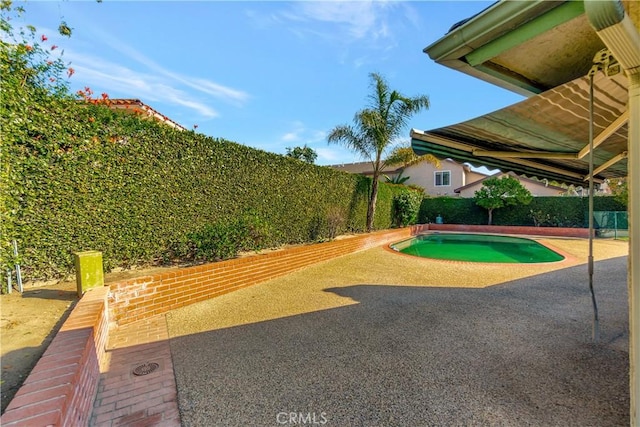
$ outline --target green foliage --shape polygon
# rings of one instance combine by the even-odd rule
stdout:
[[[508,176],[504,176],[501,178],[494,177],[485,180],[481,189],[475,192],[474,199],[477,205],[488,210],[488,224],[492,224],[492,216],[493,210],[519,204],[528,205],[531,201],[533,197],[529,191],[515,178]]]
[[[397,227],[402,227],[415,224],[417,220],[419,211],[423,197],[419,192],[407,190],[408,191],[397,194],[393,197],[394,222]]]
[[[431,163],[437,167],[440,167],[440,161],[435,156],[428,154],[420,156],[416,155],[411,146],[410,142],[408,143],[404,143],[395,147],[389,154],[385,160],[385,166],[396,165],[401,165],[405,167],[425,161]]]
[[[19,261],[26,281],[63,277],[73,270],[73,252],[92,249],[102,251],[105,269],[174,261],[224,259],[243,251],[333,237],[344,232],[360,232],[366,229],[367,202],[371,193],[372,179],[344,173],[192,132],[184,132],[154,121],[107,108],[107,102],[97,105],[79,101],[69,94],[65,77],[74,73],[59,57],[50,58],[51,53],[61,51],[43,44],[47,39],[30,28],[13,31],[11,17],[21,12],[4,0],[0,5],[0,57],[1,61],[0,146],[0,275]],[[381,183],[375,228],[389,228],[392,224],[392,200],[395,189]],[[13,259],[11,243],[15,238],[20,246],[20,258]],[[71,29],[63,22],[61,33],[69,36]]]
[[[240,251],[252,251],[262,249],[262,243],[269,239],[266,225],[256,215],[246,215],[239,218],[232,218],[213,224],[206,224],[200,228],[187,234],[185,240],[178,245],[174,246],[169,253],[175,259],[193,261],[215,261],[236,257]]]
[[[445,223],[458,224],[484,224],[487,220],[486,210],[478,207],[472,198],[456,198],[443,196],[445,197],[423,198],[418,215],[418,223],[434,223],[437,216],[441,215]]]
[[[32,26],[14,28],[12,24],[23,20],[24,8],[13,6],[12,2],[3,0],[0,4],[0,124],[1,130],[0,135],[0,237],[0,272],[3,273],[16,262],[21,262],[21,257],[14,258],[11,247],[11,242],[17,235],[16,215],[20,212],[24,196],[15,190],[15,183],[22,183],[23,177],[21,173],[21,167],[36,169],[43,167],[45,162],[40,162],[26,155],[24,149],[16,149],[18,144],[28,150],[32,141],[38,141],[38,150],[48,152],[63,149],[58,142],[62,126],[47,114],[47,110],[69,102],[68,87],[65,74],[67,69],[62,57],[62,51],[49,43],[46,34],[36,34],[36,29]],[[24,165],[17,165],[16,159]]]
[[[313,149],[309,147],[306,144],[302,147],[295,147],[293,148],[287,147],[286,150],[287,151],[286,156],[289,157],[304,161],[308,163],[313,164],[317,158],[317,153]]]
[[[534,197],[529,205],[515,205],[503,208],[494,213],[493,225],[534,226],[539,220],[539,226],[588,227],[588,198],[572,197]],[[418,218],[419,223],[435,222],[435,218],[438,214],[442,215],[445,223],[478,225],[487,223],[487,211],[477,206],[473,199],[442,197],[436,198],[425,198],[422,202]],[[594,197],[594,211],[626,211],[626,206],[613,197]]]
[[[607,180],[607,184],[608,184],[611,190],[613,196],[622,203],[627,205],[628,201],[628,181],[626,177],[625,178],[611,179]]]
[[[234,235],[243,242],[237,250],[249,249],[242,230],[258,230],[249,236],[256,247],[273,247],[287,243],[298,243],[333,237],[343,232],[359,232],[365,229],[366,202],[371,180],[364,177],[342,173],[329,168],[303,164],[295,160],[253,149],[231,142],[173,129],[168,126],[99,106],[68,103],[46,103],[51,127],[45,130],[40,127],[41,117],[23,132],[24,139],[13,138],[7,148],[11,161],[8,203],[16,208],[10,213],[11,233],[3,234],[4,255],[9,254],[6,245],[15,237],[21,245],[24,276],[32,278],[61,277],[73,267],[73,251],[92,249],[103,251],[106,269],[172,260],[183,255],[192,259],[216,259],[234,254],[226,242]],[[383,213],[391,211],[391,190],[381,184],[381,195],[377,208]],[[391,224],[391,213],[380,215],[375,228],[388,228]],[[237,222],[234,218],[245,217],[249,209],[258,222]],[[47,135],[55,122],[61,129],[54,140]],[[210,236],[221,236],[221,249],[210,245]]]
[[[401,171],[399,174],[392,177],[387,176],[385,173],[384,178],[385,176],[385,182],[393,184],[402,184],[407,181],[411,177],[403,177],[402,175],[404,171]]]
[[[428,97],[423,95],[409,98],[390,88],[385,79],[379,74],[374,73],[370,74],[372,82],[372,91],[369,96],[370,102],[369,106],[355,114],[353,126],[345,125],[338,126],[329,133],[328,142],[340,144],[360,155],[371,162],[373,166],[372,185],[368,203],[366,228],[370,232],[375,225],[376,200],[378,196],[378,180],[385,167],[383,155],[393,141],[402,135],[407,124],[409,118],[421,110],[429,107]]]

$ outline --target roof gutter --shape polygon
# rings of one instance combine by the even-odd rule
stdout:
[[[639,423],[638,411],[640,407],[640,378],[638,374],[640,367],[640,118],[640,35],[634,23],[626,13],[623,4],[618,0],[606,0],[604,1],[585,1],[585,12],[596,33],[624,69],[629,81],[629,99],[628,109],[629,113],[628,130],[628,200],[629,247],[628,264],[629,314],[630,331],[629,335],[630,383],[630,423],[633,427]]]
[[[423,49],[431,59],[444,66],[457,70],[528,97],[541,92],[538,88],[534,87],[532,83],[518,77],[502,73],[481,65],[471,66],[465,59],[466,55],[480,48],[532,20],[561,5],[562,1],[531,0],[526,2],[516,1],[499,1],[478,14],[470,18],[465,22],[458,24],[440,39]]]
[[[532,19],[557,6],[559,2],[540,0],[523,2],[501,1],[491,6],[477,15],[471,18],[465,23],[452,30],[443,37],[427,47],[423,50],[434,61],[439,62],[443,60],[459,58],[478,48],[506,31]]]
[[[640,74],[640,35],[637,30],[634,23],[626,13],[622,4],[619,0],[593,1],[588,0],[584,2],[585,8],[585,12],[593,28],[604,43],[621,65],[628,75],[633,74]]]

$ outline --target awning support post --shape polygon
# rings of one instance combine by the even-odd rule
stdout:
[[[590,73],[590,91],[589,114],[589,197],[588,204],[589,238],[588,266],[589,286],[593,308],[593,316],[592,339],[596,343],[599,339],[599,323],[597,303],[593,283],[594,266],[593,251],[594,225],[593,213],[594,207],[594,191],[593,172],[594,168],[593,159],[594,132],[593,127],[594,111],[594,87],[593,83],[595,71],[597,73],[597,68],[593,67]]]

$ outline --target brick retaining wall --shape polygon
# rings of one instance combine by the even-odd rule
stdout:
[[[71,426],[88,425],[101,372],[105,371],[108,363],[106,349],[110,325],[131,323],[138,320],[284,275],[312,264],[406,238],[427,228],[422,226],[372,233],[320,244],[301,246],[269,253],[182,269],[176,271],[119,282],[87,292],[77,304],[0,419],[2,426],[46,426],[50,425]]]
[[[207,264],[128,280],[110,284],[109,311],[110,321],[118,325],[126,324],[224,294],[238,289],[288,274],[304,267],[340,256],[401,240],[426,229],[426,226],[416,226],[396,230],[376,232],[318,244],[299,246],[273,252]]]
[[[69,426],[80,426],[88,424],[101,370],[105,368],[106,362],[105,348],[108,335],[108,323],[106,306],[108,290],[105,286],[86,293],[76,306],[23,384],[0,419],[0,424],[4,426],[46,426],[50,425]]]

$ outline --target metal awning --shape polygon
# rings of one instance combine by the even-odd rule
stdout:
[[[475,166],[485,166],[530,177],[543,178],[574,185],[585,185],[589,175],[589,76],[584,76],[500,110],[457,124],[427,131],[411,130],[412,148],[418,155],[429,154],[462,162],[468,162]],[[599,72],[594,77],[594,181],[601,182],[607,178],[623,177],[627,175],[627,163],[626,159],[628,132],[628,78],[622,73],[612,76]]]

